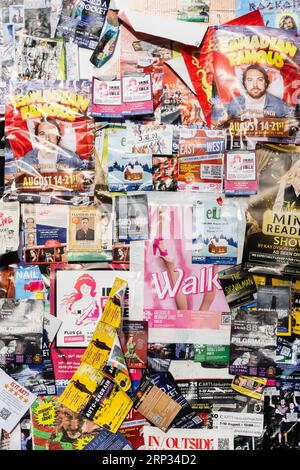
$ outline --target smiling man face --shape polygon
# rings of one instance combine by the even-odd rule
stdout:
[[[246,71],[244,77],[243,81],[245,89],[248,95],[253,99],[259,99],[264,96],[267,90],[269,84],[266,79],[266,77],[264,73],[258,69],[253,68]]]

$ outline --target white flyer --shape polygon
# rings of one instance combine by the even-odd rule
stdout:
[[[71,270],[56,270],[56,317],[63,322],[56,337],[56,343],[57,347],[86,347],[90,341],[96,325],[100,319],[111,288],[116,277],[126,280],[128,282],[129,296],[129,308],[133,301],[134,288],[137,281],[137,273],[125,271],[89,270],[85,271]],[[125,311],[126,309],[126,298],[125,300]],[[126,310],[124,314],[126,317]]]
[[[0,255],[10,252],[18,251],[19,241],[19,202],[6,202],[0,201]]]
[[[172,428],[166,433],[155,427],[149,426],[144,426],[143,429],[144,443],[143,450],[189,450],[198,451],[203,450],[207,451],[214,450],[234,450],[234,435],[232,430],[190,429],[179,429]]]
[[[260,437],[263,432],[263,425],[264,417],[263,413],[249,413],[227,412],[214,412],[213,415],[213,427],[219,430],[233,430],[235,436],[241,436]],[[256,406],[261,406],[259,400]]]
[[[30,407],[37,397],[15,381],[0,368],[0,427],[9,433],[12,431],[19,422],[23,416]]]
[[[62,321],[60,320],[56,317],[55,316],[48,313],[44,313],[44,329],[46,330],[48,337],[49,344],[51,344],[53,341],[56,335],[62,324]]]

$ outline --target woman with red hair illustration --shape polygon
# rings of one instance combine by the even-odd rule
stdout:
[[[62,304],[67,306],[67,311],[73,314],[79,315],[76,321],[76,325],[80,326],[80,325],[84,326],[90,323],[98,322],[100,312],[98,304],[96,298],[96,283],[93,277],[88,274],[84,274],[78,278],[74,286],[75,292],[70,295],[64,296]]]

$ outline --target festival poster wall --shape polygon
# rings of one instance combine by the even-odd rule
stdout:
[[[279,137],[292,135],[294,123],[286,120],[295,116],[297,100],[300,84],[299,65],[300,61],[299,42],[293,33],[277,29],[254,26],[234,27],[224,26],[216,30],[215,35],[214,70],[212,124],[217,127],[229,126],[229,131],[234,135],[246,133],[250,136],[264,136]]]
[[[5,133],[10,144],[16,167],[16,173],[8,190],[14,198],[22,199],[26,203],[26,198],[31,201],[34,196],[39,195],[41,200],[36,202],[51,202],[46,198],[52,195],[63,195],[67,197],[92,194],[93,188],[94,165],[93,152],[94,137],[93,130],[94,125],[93,121],[89,116],[90,94],[90,81],[82,81],[62,82],[25,81],[21,82],[10,82],[9,96],[5,111]]]
[[[239,16],[257,10],[259,10],[264,20],[265,26],[278,28],[298,34],[300,27],[300,1],[298,0],[287,1],[281,0],[282,1],[274,0],[236,0],[236,14]]]
[[[257,145],[256,149],[258,178],[258,194],[250,197],[247,213],[247,224],[243,256],[243,268],[252,272],[279,275],[292,275],[299,276],[299,258],[300,250],[299,246],[300,234],[300,205],[298,193],[299,184],[300,152],[300,146],[266,143]]]
[[[150,228],[150,240],[145,242],[145,256],[144,301],[144,319],[147,320],[158,313],[164,311],[171,314],[184,315],[186,311],[197,311],[226,312],[229,308],[218,279],[218,271],[226,267],[206,264],[200,265],[192,264],[192,205],[161,205],[149,204]]]

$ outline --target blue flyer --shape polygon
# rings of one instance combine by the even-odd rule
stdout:
[[[119,432],[115,434],[105,429],[101,429],[94,439],[91,440],[83,450],[131,450],[133,449],[131,445],[127,439]]]
[[[139,190],[148,191],[153,189],[152,180],[152,154],[127,154],[117,155],[109,155],[108,162],[108,182],[110,191],[134,191]]]
[[[265,24],[265,26],[283,29],[298,34],[300,29],[300,0],[263,0],[265,1],[257,0],[236,0],[236,15],[240,16],[259,9]]]
[[[193,230],[192,253],[192,264],[213,264],[232,265],[237,264],[238,244],[238,219],[237,206],[233,203],[224,203],[220,204],[217,200],[197,201],[193,203]]]

